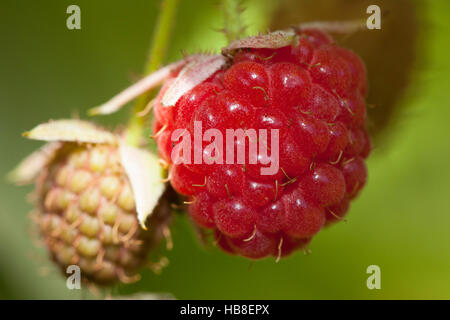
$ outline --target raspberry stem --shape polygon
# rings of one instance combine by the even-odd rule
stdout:
[[[245,26],[241,18],[241,14],[243,11],[241,4],[241,0],[222,0],[222,5],[224,13],[225,26],[224,31],[226,35],[227,39],[229,43],[240,38],[244,34]]]
[[[158,69],[164,61],[165,56],[169,42],[171,32],[179,0],[162,0],[160,10],[147,60],[144,73],[148,74]],[[145,108],[148,104],[154,91],[149,91],[138,98],[132,113],[128,126],[127,135],[126,139],[128,144],[137,146],[143,134],[147,117],[145,116],[139,115]]]

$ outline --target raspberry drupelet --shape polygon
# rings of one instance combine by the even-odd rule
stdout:
[[[166,107],[161,104],[161,99],[173,79],[169,79],[161,90],[154,107],[155,120],[153,129],[160,156],[170,165],[170,177],[173,188],[188,198],[190,217],[201,228],[212,229],[219,247],[229,253],[257,259],[269,256],[282,257],[305,247],[324,226],[342,220],[349,208],[350,202],[365,185],[367,172],[364,159],[368,157],[371,149],[371,142],[365,126],[366,114],[365,98],[367,93],[366,73],[364,65],[357,55],[349,50],[338,46],[328,34],[315,29],[297,31],[298,39],[295,45],[274,49],[239,49],[232,56],[228,65],[183,95],[174,106]],[[214,128],[226,136],[226,129],[279,129],[279,169],[274,175],[262,175],[260,169],[267,166],[261,162],[250,164],[247,155],[245,164],[226,164],[212,163],[190,164],[174,162],[172,151],[179,141],[173,141],[172,134],[176,129],[184,129],[194,138],[194,121],[201,121],[203,130]],[[204,142],[202,152],[204,159],[215,157],[206,146],[211,142]],[[258,151],[258,161],[268,156]]]

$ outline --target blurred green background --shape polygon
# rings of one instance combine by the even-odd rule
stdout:
[[[450,118],[450,67],[448,35],[450,31],[450,2],[443,0],[430,1],[418,12],[425,24],[418,46],[427,58],[405,98],[396,125],[383,138],[390,143],[379,142],[369,161],[369,182],[363,193],[353,204],[347,223],[341,223],[322,232],[311,242],[312,255],[298,253],[276,264],[273,260],[256,261],[250,269],[248,260],[226,255],[213,248],[208,250],[200,246],[187,218],[183,216],[177,216],[172,230],[175,248],[168,253],[169,265],[159,276],[146,269],[139,283],[114,288],[114,294],[124,295],[139,292],[168,292],[180,299],[440,299],[450,298],[450,132],[448,122]],[[0,299],[63,299],[93,297],[88,293],[67,290],[63,278],[47,259],[45,251],[33,245],[27,213],[31,207],[25,199],[31,187],[18,188],[7,184],[3,177],[25,156],[38,147],[39,143],[23,139],[20,133],[46,120],[79,115],[84,118],[88,108],[103,102],[138,78],[143,67],[158,8],[158,1],[65,0],[53,1],[1,0],[0,5],[0,106],[0,177]],[[216,1],[200,0],[181,0],[167,61],[173,61],[181,57],[181,50],[191,53],[201,50],[216,50],[225,44],[225,39],[217,30],[224,26]],[[269,15],[276,5],[274,1],[246,0],[244,14],[250,33],[265,30],[269,25]],[[66,7],[74,3],[81,7],[81,30],[71,31],[66,28]],[[381,269],[381,290],[368,290],[366,286],[366,268],[370,265],[379,265]],[[128,109],[114,116],[97,119],[108,126],[124,121],[128,113]],[[380,59],[391,59],[381,51],[377,53]]]

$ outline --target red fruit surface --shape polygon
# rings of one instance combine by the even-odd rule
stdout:
[[[284,205],[283,220],[283,231],[287,234],[295,238],[307,238],[312,236],[319,232],[325,221],[325,215],[324,210],[321,206],[306,198],[302,190],[298,189],[290,193],[283,195],[282,201]]]
[[[212,210],[217,228],[224,234],[232,238],[236,238],[250,235],[254,227],[256,215],[256,210],[241,199],[237,198],[226,198],[216,202],[213,206]]]
[[[307,197],[311,199],[316,203],[322,206],[332,205],[341,201],[344,195],[346,188],[346,186],[343,173],[338,169],[327,163],[319,163],[315,165],[314,169],[307,172],[299,183],[299,187]]]
[[[241,49],[236,51],[226,66],[182,96],[174,106],[163,107],[160,101],[171,80],[164,85],[156,101],[154,130],[160,155],[169,163],[171,183],[175,190],[189,198],[189,212],[193,221],[201,228],[213,229],[217,246],[226,252],[255,260],[269,256],[283,257],[305,247],[324,226],[343,220],[353,198],[357,196],[366,183],[367,171],[364,160],[373,148],[365,126],[366,118],[365,97],[367,93],[366,72],[363,62],[350,50],[338,46],[329,35],[315,29],[299,30],[296,44],[277,49]],[[193,141],[195,121],[201,121],[204,134],[207,129],[215,129],[223,134],[223,150],[213,147],[222,142],[215,137],[191,148],[192,162],[195,153],[200,154],[202,163],[178,164],[170,158],[172,150],[180,141],[172,141],[171,136],[175,129],[185,129]],[[250,135],[230,144],[235,146],[233,163],[226,163],[226,129],[267,130],[266,152],[260,149],[261,135],[253,143],[257,144],[256,163],[251,163],[249,157]],[[278,168],[273,175],[261,175],[261,169],[270,166],[265,160],[276,160],[271,129],[278,129]],[[245,145],[245,163],[238,163],[237,147]],[[213,162],[222,155],[223,162]]]
[[[344,217],[348,211],[350,206],[350,200],[346,197],[344,197],[340,202],[336,204],[326,208],[326,220],[325,225],[327,226],[339,221],[344,220]]]

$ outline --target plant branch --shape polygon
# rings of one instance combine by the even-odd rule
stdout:
[[[176,12],[179,0],[162,0],[159,14],[145,68],[145,74],[148,74],[158,69],[164,62],[165,57]],[[138,116],[138,113],[144,110],[149,101],[152,96],[153,90],[140,96],[137,100],[128,125],[127,136],[127,141],[129,144],[137,146],[143,134],[147,118],[145,117]]]

